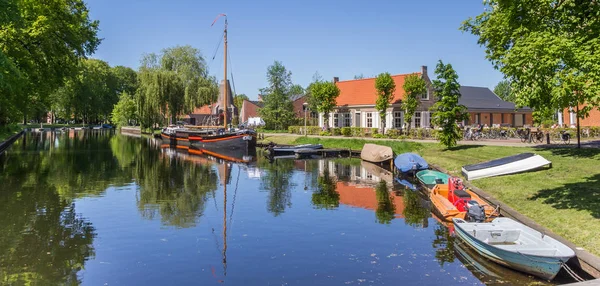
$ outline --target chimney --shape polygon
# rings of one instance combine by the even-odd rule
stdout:
[[[335,83],[339,82],[339,77],[334,77],[333,79],[333,83]]]
[[[263,102],[263,98],[261,94],[258,95],[258,100],[259,102]]]
[[[421,70],[422,76],[426,77],[427,75],[427,66],[421,66]]]

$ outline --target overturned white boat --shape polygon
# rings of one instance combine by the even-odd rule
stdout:
[[[547,165],[551,167],[551,162],[539,155],[531,153],[523,153],[521,154],[515,155],[494,160],[476,164],[463,166],[462,171],[463,176],[468,180],[472,180],[489,177],[512,174],[538,169]]]

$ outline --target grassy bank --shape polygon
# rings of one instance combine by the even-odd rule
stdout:
[[[460,176],[461,166],[525,152],[534,152],[543,156],[554,164],[551,169],[508,176],[482,179],[471,182],[476,186],[484,190],[540,224],[596,255],[600,255],[600,194],[600,149],[543,149],[495,146],[461,146],[453,150],[444,150],[438,143],[422,143],[395,141],[378,141],[373,143],[390,146],[397,153],[410,151],[420,154],[429,162],[445,168],[455,175]],[[327,139],[281,136],[268,136],[265,140],[283,144],[322,143],[325,147],[361,149],[368,140],[356,139]]]
[[[0,142],[2,142],[9,138],[11,136],[17,133],[23,129],[19,126],[15,124],[10,124],[12,125],[3,125],[5,126],[0,125]]]

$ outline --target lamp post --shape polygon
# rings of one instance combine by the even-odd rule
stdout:
[[[306,138],[307,135],[307,114],[308,104],[309,103],[305,102],[303,104],[304,114],[305,112],[304,125],[304,134]]]

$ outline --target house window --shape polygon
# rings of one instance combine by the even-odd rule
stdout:
[[[421,126],[421,112],[415,112],[414,116],[414,120],[415,124],[414,123],[415,128],[420,128]]]
[[[372,128],[373,126],[373,121],[372,114],[374,114],[370,112],[365,115],[367,115],[366,119],[367,117],[367,126],[368,128]]]
[[[429,90],[428,87],[426,93],[421,95],[421,99],[424,100],[429,100]]]
[[[351,125],[351,114],[349,113],[344,113],[344,125],[342,126],[346,127],[350,127]]]
[[[339,124],[339,115],[340,114],[337,113],[333,114],[334,119],[333,122],[334,120],[333,124],[334,123],[333,127],[337,127],[339,126],[338,122]]]
[[[394,113],[394,128],[402,128],[403,123],[402,112],[398,111],[397,111],[395,112]]]

